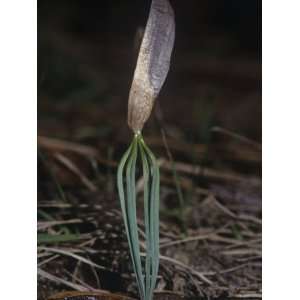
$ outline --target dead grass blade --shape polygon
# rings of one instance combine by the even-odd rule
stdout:
[[[262,149],[261,144],[246,137],[237,133],[221,127],[216,126],[212,128],[211,131],[216,132],[218,132],[231,137],[242,142],[247,144],[253,147],[257,150],[261,151]]]
[[[43,250],[49,252],[55,253],[71,257],[77,260],[94,267],[102,270],[106,270],[106,268],[95,263],[77,254],[76,254],[69,250],[65,250],[56,248],[46,247],[38,247],[38,250]]]
[[[56,151],[63,151],[74,152],[85,156],[96,157],[97,157],[98,153],[98,151],[92,147],[83,145],[76,143],[48,137],[42,136],[38,136],[38,146],[51,150]]]
[[[197,277],[202,281],[208,284],[208,285],[212,285],[213,283],[212,281],[208,279],[205,275],[200,272],[197,271],[181,262],[177,260],[166,256],[160,255],[160,259],[167,262],[172,263],[172,264],[177,266],[180,267],[180,268],[190,272],[192,274]]]
[[[45,271],[39,268],[38,267],[37,273],[38,275],[51,281],[55,282],[59,284],[62,284],[71,288],[78,291],[86,291],[89,290],[85,287],[81,285],[70,282],[64,279],[60,278]]]
[[[83,174],[80,170],[70,159],[63,155],[59,153],[58,153],[53,156],[61,163],[70,171],[77,176],[81,181],[83,185],[87,187],[90,191],[94,192],[98,190],[98,188]]]
[[[187,163],[179,162],[174,162],[174,166],[172,166],[172,163],[162,158],[158,160],[161,168],[170,171],[175,167],[178,172],[180,172],[191,175],[203,177],[212,180],[222,181],[236,183],[246,183],[252,186],[261,186],[261,180],[257,178],[249,178],[243,175],[231,172],[223,171],[197,165],[192,165]]]
[[[82,223],[82,220],[80,219],[72,219],[70,220],[52,221],[39,221],[37,224],[37,229],[40,230],[44,230],[50,227],[56,226],[59,225],[74,224],[78,223]]]

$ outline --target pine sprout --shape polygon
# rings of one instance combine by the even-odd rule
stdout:
[[[119,165],[117,179],[119,194],[126,232],[128,239],[131,256],[140,294],[143,299],[152,299],[155,286],[158,274],[159,264],[159,168],[155,157],[144,141],[142,135],[139,133],[134,136],[133,141],[129,148],[124,155]],[[138,234],[138,229],[136,213],[136,188],[135,173],[138,156],[141,158],[144,182],[144,210],[145,226],[146,248],[146,256],[143,269],[140,253]]]
[[[163,85],[169,70],[171,54],[173,49],[175,36],[175,22],[173,10],[168,0],[152,0],[150,11],[143,39],[142,41],[130,91],[128,105],[128,124],[135,134],[132,143],[122,158],[118,168],[117,181],[118,188],[121,205],[133,268],[137,281],[139,293],[142,299],[148,300],[152,300],[158,274],[159,262],[159,168],[155,157],[144,141],[141,132],[145,123],[148,119],[155,101]],[[137,221],[136,212],[136,185],[135,176],[138,157],[142,164],[144,183],[144,208],[146,251],[146,255],[145,262],[142,264],[140,253]]]

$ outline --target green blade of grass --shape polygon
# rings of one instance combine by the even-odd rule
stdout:
[[[133,143],[132,153],[130,156],[128,164],[126,168],[126,177],[127,199],[127,208],[128,208],[127,212],[129,224],[129,230],[131,234],[132,244],[133,245],[132,250],[132,258],[135,262],[136,268],[137,273],[136,274],[137,279],[140,293],[143,299],[145,299],[145,287],[143,277],[139,245],[138,230],[136,212],[136,193],[135,180],[135,176],[137,157],[137,144],[138,136],[135,136]]]
[[[155,261],[154,268],[154,274],[155,278],[157,277],[159,265],[159,183],[160,179],[159,170],[156,159],[155,159],[154,155],[152,156],[153,162],[152,160],[153,166],[153,187],[152,185],[153,192],[151,196],[151,204],[152,204],[151,208],[153,216],[153,220],[152,224],[153,228],[154,252]]]
[[[152,277],[150,290],[152,295],[155,287],[159,266],[159,168],[155,157],[151,151],[147,146],[141,137],[141,144],[145,150],[151,162],[151,167],[152,167],[151,171],[152,175],[151,189],[150,202],[150,235],[152,247],[152,259],[151,263],[152,267],[151,277]]]
[[[129,155],[132,155],[133,146],[133,142],[123,156],[118,167],[117,176],[117,184],[119,193],[119,197],[123,216],[126,231],[129,247],[131,258],[132,260],[134,273],[138,276],[137,270],[136,259],[134,258],[133,251],[134,246],[133,243],[132,234],[129,225],[129,217],[127,209],[126,200],[128,201],[128,199],[125,199],[125,195],[123,181],[123,171],[126,164],[127,162],[127,169],[130,162],[130,158],[128,162]],[[142,293],[142,290],[140,290],[139,279],[138,282],[139,292]]]
[[[151,293],[152,278],[151,273],[151,263],[153,255],[151,239],[150,234],[150,225],[151,227],[150,218],[150,210],[151,210],[150,206],[151,202],[149,198],[149,167],[148,162],[145,151],[144,152],[143,146],[139,138],[139,146],[141,157],[143,168],[144,191],[144,209],[145,227],[146,249],[146,260],[145,264],[146,284],[146,299],[151,299],[152,296]]]
[[[43,244],[48,243],[46,244],[53,243],[59,243],[77,241],[84,238],[79,234],[72,234],[74,233],[66,234],[54,235],[46,233],[38,233],[37,236],[37,243],[39,244]]]

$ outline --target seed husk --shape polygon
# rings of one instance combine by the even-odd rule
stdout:
[[[136,133],[141,132],[151,113],[155,101],[160,91],[168,73],[170,64],[170,60],[174,44],[175,34],[175,20],[173,10],[168,0],[153,0],[152,3],[144,35],[140,48],[136,67],[130,91],[128,105],[128,126]]]

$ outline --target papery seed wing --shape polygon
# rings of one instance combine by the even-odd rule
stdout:
[[[168,73],[170,64],[170,60],[175,38],[175,22],[173,10],[168,0],[153,0],[151,6],[150,12],[143,39],[141,45],[129,97],[128,112],[128,121],[129,125],[135,132],[142,129],[144,124],[149,117],[155,100],[159,93]]]

